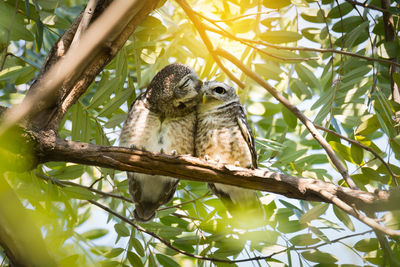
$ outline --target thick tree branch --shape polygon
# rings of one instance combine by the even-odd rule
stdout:
[[[39,133],[37,137],[39,141],[39,156],[41,162],[54,161],[64,161],[111,168],[123,171],[139,172],[153,175],[157,174],[170,176],[188,180],[206,182],[216,182],[280,194],[288,197],[313,201],[322,201],[331,203],[331,200],[321,196],[320,190],[325,191],[352,206],[364,211],[374,211],[397,210],[400,199],[400,191],[378,191],[370,193],[338,186],[318,180],[284,175],[262,170],[253,170],[226,165],[209,163],[191,156],[181,156],[163,155],[120,147],[109,147],[58,139],[55,134]]]
[[[132,0],[130,1],[118,0],[113,2],[101,16],[91,25],[82,38],[79,47],[74,47],[68,50],[67,54],[56,63],[42,75],[35,85],[35,89],[31,89],[21,104],[10,109],[6,114],[0,129],[0,134],[3,133],[13,125],[29,114],[30,124],[32,124],[32,128],[41,129],[57,129],[60,121],[69,107],[85,92],[88,86],[105,65],[112,59],[128,38],[135,28],[148,14],[155,6],[159,0],[146,1]],[[68,37],[68,41],[73,39],[71,37],[76,30],[72,30]],[[77,21],[73,23],[74,28],[78,27],[79,23]],[[41,116],[36,115],[42,110]]]

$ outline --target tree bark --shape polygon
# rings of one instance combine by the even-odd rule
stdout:
[[[367,212],[374,211],[397,210],[400,199],[400,191],[378,191],[371,193],[338,186],[320,180],[290,176],[257,169],[253,170],[205,161],[198,158],[185,155],[172,156],[120,147],[110,147],[64,140],[59,138],[53,133],[49,132],[36,135],[40,150],[38,152],[40,162],[59,161],[111,168],[118,170],[144,173],[154,175],[163,175],[200,182],[215,182],[274,193],[283,195],[287,197],[312,201],[319,201],[331,203],[331,200],[323,196],[322,191],[327,192],[359,210]]]

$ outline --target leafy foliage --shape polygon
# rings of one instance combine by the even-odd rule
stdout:
[[[307,264],[388,264],[374,234],[362,232],[365,228],[338,208],[325,204],[291,200],[263,193],[261,198],[267,215],[266,225],[258,229],[240,230],[233,227],[232,220],[219,200],[209,194],[204,183],[181,181],[173,201],[159,212],[155,221],[140,226],[165,240],[178,250],[173,249],[153,236],[148,235],[109,213],[101,212],[87,201],[97,201],[126,218],[132,218],[133,205],[122,198],[129,198],[125,173],[104,168],[52,162],[47,163],[28,173],[8,173],[8,181],[46,234],[46,241],[61,266],[169,266],[193,265],[208,266],[208,262],[184,255],[176,250],[220,260],[239,260],[259,256],[272,256],[257,260],[261,264],[279,263],[291,265]],[[399,56],[398,29],[394,28],[396,38],[394,42],[386,42],[382,12],[352,5],[345,1],[270,1],[238,0],[222,1],[200,0],[190,2],[191,7],[210,19],[202,22],[216,30],[208,32],[214,46],[228,50],[249,67],[272,84],[314,122],[372,149],[383,158],[383,162],[370,152],[331,133],[325,134],[326,139],[351,173],[351,177],[362,190],[387,189],[397,186],[396,175],[400,175],[400,134],[396,114],[400,107],[392,98],[389,64],[382,61]],[[101,72],[85,94],[68,112],[62,121],[59,134],[62,138],[104,145],[118,145],[118,135],[130,104],[162,67],[174,61],[190,65],[203,80],[228,81],[226,73],[222,72],[183,11],[176,2],[167,1],[142,23],[110,64]],[[84,7],[84,1],[27,1],[6,0],[0,3],[0,47],[1,51],[0,104],[8,106],[19,103],[32,83],[52,46]],[[230,62],[223,62],[246,86],[237,90],[247,110],[251,124],[255,131],[260,166],[281,173],[324,180],[340,185],[344,183],[319,145],[294,115]],[[399,230],[398,213],[392,212],[382,218],[388,227]],[[400,253],[398,241],[389,239],[389,248],[398,262]],[[390,8],[397,28],[399,5],[396,1]],[[400,86],[400,74],[396,73],[393,80]],[[379,1],[367,1],[371,5],[380,6]],[[96,190],[114,194],[105,197]],[[351,240],[343,239],[350,234],[355,234]],[[329,249],[333,242],[337,250]],[[217,266],[225,265],[216,261]]]

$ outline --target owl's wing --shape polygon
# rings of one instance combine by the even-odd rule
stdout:
[[[141,117],[137,115],[140,109],[140,106],[146,106],[145,97],[146,99],[146,92],[140,94],[133,102],[131,105],[127,114],[127,117],[125,121],[121,131],[119,145],[122,146],[129,147],[131,144],[130,136],[131,128],[132,125],[136,125],[137,121],[137,120]]]
[[[248,124],[247,120],[245,116],[244,108],[240,105],[238,110],[236,119],[240,129],[243,137],[248,145],[252,158],[252,166],[253,168],[257,168],[257,151],[256,153],[254,138],[251,130]]]

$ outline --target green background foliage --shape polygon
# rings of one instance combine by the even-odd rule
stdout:
[[[201,20],[215,29],[218,24],[226,33],[208,32],[214,47],[221,47],[232,53],[246,65],[273,85],[308,117],[317,123],[373,149],[387,162],[393,173],[399,175],[400,143],[399,127],[394,118],[400,106],[392,100],[388,64],[377,60],[399,57],[398,28],[395,28],[395,42],[385,42],[382,12],[352,5],[344,1],[324,0],[320,1],[306,0],[279,1],[267,0],[197,0],[189,3],[194,10],[211,19],[224,21]],[[219,259],[243,259],[272,254],[270,258],[235,264],[239,266],[267,266],[271,264],[303,265],[329,264],[382,265],[385,261],[382,250],[372,230],[357,222],[337,207],[327,204],[288,199],[282,196],[259,193],[267,215],[266,227],[246,231],[233,228],[230,217],[220,201],[209,193],[205,183],[181,181],[173,201],[159,211],[155,221],[140,226],[166,240],[175,247],[189,253]],[[132,218],[133,204],[116,197],[105,197],[91,189],[99,190],[128,198],[126,173],[103,168],[51,161],[26,174],[7,172],[7,180],[45,235],[45,241],[61,266],[195,266],[227,265],[223,263],[202,261],[178,253],[156,239],[134,228],[117,218],[96,208],[88,200],[95,200],[128,218]],[[167,1],[142,23],[113,60],[96,78],[85,94],[68,112],[61,123],[59,135],[63,138],[102,145],[118,145],[118,136],[129,105],[162,67],[174,61],[190,65],[203,80],[219,80],[233,84],[220,69],[183,11],[175,1]],[[0,104],[6,106],[20,103],[44,61],[51,47],[85,6],[85,1],[65,1],[47,0],[27,1],[5,0],[0,2],[0,47],[1,51]],[[261,87],[228,61],[223,63],[247,86],[238,89],[242,104],[246,107],[249,121],[255,133],[260,167],[290,175],[318,179],[340,185],[345,184],[324,152],[300,121]],[[362,190],[387,189],[397,186],[396,178],[392,177],[383,163],[369,152],[331,134],[324,134],[326,139],[348,169],[353,180]],[[397,212],[388,212],[381,218],[387,228],[399,229]],[[398,26],[399,2],[394,0],[391,7],[395,26]],[[399,261],[400,250],[397,241],[389,240],[390,248]],[[353,55],[331,53],[328,49],[348,52]],[[400,86],[400,73],[392,77]],[[367,4],[380,6],[380,1],[372,0]],[[0,250],[3,266],[7,261]],[[335,240],[353,234],[351,239]],[[241,39],[232,40],[228,32]]]

